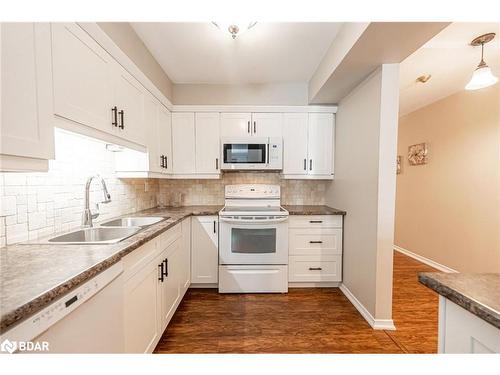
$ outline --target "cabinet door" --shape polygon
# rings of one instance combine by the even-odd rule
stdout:
[[[332,175],[332,161],[333,139],[333,114],[325,113],[309,113],[308,136],[308,153],[309,157],[308,164],[308,173],[314,175]]]
[[[189,217],[182,221],[182,236],[181,255],[182,263],[180,268],[181,270],[180,283],[181,297],[189,287],[191,278],[190,276],[191,262],[191,218]]]
[[[192,218],[192,231],[191,262],[191,283],[217,283],[218,279],[218,216],[200,216]]]
[[[283,168],[283,174],[303,175],[307,174],[308,164],[307,142],[308,136],[308,113],[284,113],[283,138],[284,159]]]
[[[1,47],[1,98],[0,125],[1,135],[0,148],[2,154],[25,157],[44,159],[54,158],[53,114],[50,23],[0,23]]]
[[[163,327],[169,322],[175,311],[176,305],[180,296],[179,284],[180,274],[181,252],[180,248],[182,243],[181,239],[178,239],[170,245],[164,253],[169,254],[164,258],[168,260],[165,263],[165,271],[166,275],[162,285],[163,289],[162,304]]]
[[[220,118],[220,129],[221,137],[243,137],[250,136],[252,131],[251,126],[251,113],[221,113]]]
[[[195,147],[196,153],[196,173],[205,174],[218,174],[220,166],[219,163],[220,147],[219,143],[220,135],[219,123],[220,117],[219,113],[196,113],[195,122],[196,143]]]
[[[116,63],[111,58],[91,37],[75,24],[68,24],[52,23],[52,47],[54,94],[54,110],[57,115],[88,126],[110,133],[114,132],[117,127],[113,125],[112,100],[112,78]]]
[[[166,108],[165,108],[161,103],[159,107],[158,118],[158,138],[157,138],[159,154],[158,159],[158,163],[160,163],[159,159],[162,154],[165,157],[164,162],[164,168],[160,168],[163,173],[171,174],[173,171],[172,142],[172,125],[171,112]]]
[[[173,172],[176,174],[195,174],[195,130],[194,113],[172,113],[172,135],[173,161]]]
[[[159,269],[157,261],[155,260],[149,263],[133,276],[125,282],[124,289],[124,318],[125,340],[125,351],[128,353],[141,353],[152,352],[159,335],[158,320],[159,322],[157,301]]]
[[[159,107],[160,105],[156,99],[150,95],[144,96],[144,126],[147,137],[146,145],[148,153],[149,162],[149,166],[148,170],[152,172],[162,172],[162,169],[160,165],[160,160],[159,139],[160,135],[159,122]]]
[[[113,99],[113,105],[116,105],[118,109],[118,130],[117,135],[129,141],[144,145],[145,143],[145,130],[143,126],[143,116],[144,90],[141,84],[124,69],[120,66],[117,66],[114,72]]]
[[[252,135],[260,137],[282,137],[283,113],[252,113],[252,122],[251,127]]]

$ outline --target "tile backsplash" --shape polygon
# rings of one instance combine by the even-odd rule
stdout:
[[[225,173],[218,180],[117,179],[114,174],[114,153],[107,151],[103,142],[76,134],[56,129],[55,134],[56,158],[49,162],[49,171],[45,173],[0,173],[0,247],[10,244],[44,237],[57,232],[67,231],[80,226],[84,203],[84,189],[87,178],[92,175],[99,174],[105,179],[112,201],[108,204],[100,204],[100,214],[95,223],[117,216],[160,205],[183,205],[214,204],[222,205],[224,201],[224,186],[228,184],[256,183],[269,184],[277,184],[281,186],[282,204],[325,204],[325,192],[331,181],[293,180],[283,180],[277,172],[235,172]],[[99,181],[93,181],[91,189],[91,209],[94,209],[94,203],[103,200]]]
[[[314,205],[320,205],[325,204],[325,193],[327,187],[332,181],[318,180],[285,180],[280,178],[280,174],[275,172],[229,172],[223,174],[221,178],[217,180],[206,180],[202,179],[194,180],[159,180],[159,204],[164,205],[180,205],[217,204],[222,205],[224,202],[224,186],[230,184],[260,183],[261,184],[275,184],[281,186],[281,204]]]
[[[56,232],[66,231],[80,226],[84,203],[84,190],[87,177],[98,173],[105,179],[112,201],[107,204],[100,204],[100,215],[95,222],[139,210],[157,206],[158,180],[123,180],[114,177],[114,154],[106,150],[104,143],[93,139],[56,129],[55,135],[56,159],[49,162],[49,173],[0,173],[0,247],[10,244],[46,236]],[[93,181],[90,194],[91,210],[94,203],[102,201],[101,187],[99,181]]]

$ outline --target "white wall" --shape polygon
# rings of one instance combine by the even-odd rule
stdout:
[[[344,246],[343,283],[376,320],[390,320],[392,316],[392,252],[394,220],[395,185],[396,181],[395,170],[399,84],[399,64],[389,64],[383,66],[373,73],[347,96],[340,101],[336,121],[335,180],[327,189],[326,203],[334,207],[339,207],[347,211],[344,229]]]

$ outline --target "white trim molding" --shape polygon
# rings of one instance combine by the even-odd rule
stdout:
[[[358,311],[373,329],[378,330],[397,330],[392,319],[375,319],[373,316],[366,308],[343,283],[339,287],[342,292]]]
[[[415,253],[403,248],[396,245],[393,245],[394,250],[395,250],[414,259],[418,261],[434,268],[440,271],[447,273],[458,273],[458,271],[456,270],[441,264],[430,259]]]
[[[284,106],[276,105],[278,106],[260,105],[173,105],[171,109],[174,112],[242,112],[246,113],[250,112],[271,113],[275,112],[280,113],[331,113],[335,114],[337,111],[337,105],[330,105],[290,106]]]

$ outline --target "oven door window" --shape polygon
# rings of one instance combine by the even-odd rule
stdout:
[[[249,228],[231,228],[231,253],[250,254],[263,254],[276,253],[276,228],[261,229]]]
[[[250,164],[248,163],[257,164],[261,163],[265,165],[266,159],[266,144],[224,144],[223,148],[224,156],[223,154],[224,163],[233,164]]]

